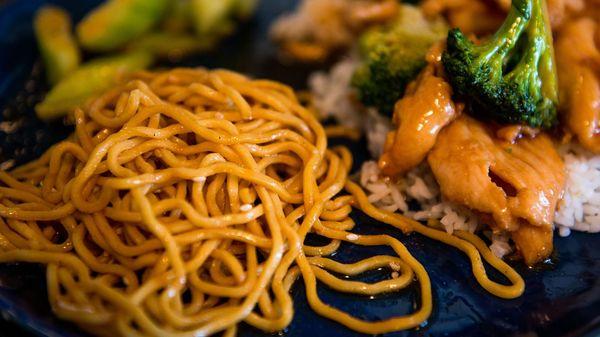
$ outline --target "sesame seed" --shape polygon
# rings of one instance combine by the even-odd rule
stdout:
[[[348,240],[353,241],[358,239],[359,237],[358,235],[351,233],[352,234],[348,234],[346,237]]]
[[[170,287],[167,291],[167,297],[172,298],[174,298],[175,297],[177,293],[176,293],[175,289],[171,288]]]

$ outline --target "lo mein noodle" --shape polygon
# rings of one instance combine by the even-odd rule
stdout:
[[[267,332],[282,331],[293,319],[293,303],[289,291],[297,278],[303,278],[310,307],[321,315],[362,333],[376,334],[416,327],[428,318],[432,310],[431,282],[425,269],[396,238],[386,235],[361,235],[351,232],[355,224],[350,215],[353,206],[406,234],[416,232],[458,248],[469,257],[476,280],[491,294],[504,298],[515,298],[523,292],[524,282],[514,270],[492,254],[481,239],[471,233],[457,232],[454,237],[440,230],[379,209],[370,204],[364,192],[348,178],[352,163],[351,153],[344,147],[328,148],[325,129],[309,110],[301,105],[292,89],[273,81],[255,80],[224,70],[176,69],[165,72],[142,72],[73,113],[77,130],[70,138],[54,146],[39,159],[7,173],[0,171],[0,263],[22,262],[46,264],[47,290],[52,309],[60,318],[71,321],[94,333],[109,336],[204,336],[223,331],[226,336],[234,336],[241,321]],[[396,292],[417,281],[421,299],[415,312],[371,323],[327,305],[317,295],[317,281],[339,292],[367,295]],[[397,256],[377,256],[345,265],[329,258],[343,241],[360,246],[388,245]],[[392,268],[396,277],[369,284],[335,275],[355,275],[378,268]],[[487,278],[483,260],[509,278],[511,285],[500,284]],[[324,237],[329,243],[321,247],[303,243],[309,232]]]

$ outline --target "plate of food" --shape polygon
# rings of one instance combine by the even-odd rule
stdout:
[[[598,126],[600,115],[600,14],[597,0],[423,1],[369,0],[167,0],[51,1],[8,1],[0,6],[0,188],[0,311],[4,320],[21,326],[23,336],[347,336],[595,336],[600,334],[600,251],[597,247],[600,228],[600,166]]]

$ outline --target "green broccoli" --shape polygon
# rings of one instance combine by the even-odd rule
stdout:
[[[398,18],[389,26],[377,27],[366,32],[359,39],[359,50],[362,62],[355,72],[351,83],[357,90],[359,99],[364,105],[376,107],[380,112],[388,115],[392,114],[395,102],[402,97],[406,85],[413,79],[426,64],[425,55],[433,43],[443,38],[447,32],[447,27],[441,19],[431,21],[426,19],[417,7],[409,5],[402,5]]]
[[[534,127],[549,128],[556,124],[557,118],[557,80],[553,54],[551,33],[548,22],[547,12],[543,0],[513,0],[511,8],[505,21],[496,33],[488,41],[476,46],[457,29],[450,30],[447,39],[447,48],[442,57],[443,64],[455,92],[471,101],[471,111],[483,118],[488,118],[500,123],[525,124]]]

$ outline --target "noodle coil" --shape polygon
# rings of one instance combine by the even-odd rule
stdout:
[[[386,235],[360,235],[351,232],[355,224],[350,215],[353,207],[406,233],[416,232],[460,249],[469,257],[476,278],[483,288],[501,298],[515,298],[524,291],[523,279],[508,265],[494,256],[477,236],[459,232],[455,236],[372,206],[361,188],[348,178],[353,159],[346,147],[328,148],[325,130],[312,113],[300,104],[293,90],[277,82],[251,79],[226,70],[178,69],[164,72],[142,72],[74,112],[76,130],[70,138],[52,147],[40,159],[7,172],[0,172],[0,263],[23,262],[45,264],[49,301],[55,314],[96,334],[110,336],[208,336],[223,331],[225,336],[234,336],[241,321],[268,332],[281,331],[292,321],[294,310],[289,290],[298,278],[303,278],[310,307],[321,315],[362,333],[376,334],[418,327],[432,312],[431,282],[425,269],[396,238]],[[414,312],[375,322],[368,322],[325,304],[317,294],[318,281],[340,292],[368,295],[399,291],[415,281],[419,283],[420,300]],[[377,256],[345,265],[328,258],[343,242],[365,246],[388,245],[397,256]],[[386,266],[398,273],[396,277],[369,284],[336,276],[340,274],[355,275]],[[512,284],[501,284],[487,278],[484,260],[505,275]],[[324,246],[311,246],[303,242],[309,233],[327,238],[330,243]]]

